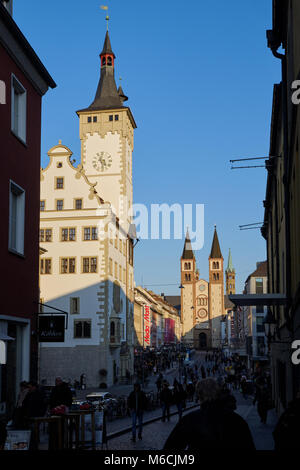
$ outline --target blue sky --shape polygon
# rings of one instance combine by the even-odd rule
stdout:
[[[237,291],[241,292],[247,275],[255,269],[256,262],[266,258],[265,245],[259,230],[240,231],[238,225],[263,221],[263,200],[265,196],[266,173],[265,169],[230,170],[229,159],[267,155],[269,150],[269,137],[273,84],[280,80],[280,63],[274,59],[266,44],[266,30],[271,28],[271,0],[253,0],[249,2],[216,0],[211,2],[201,0],[179,1],[102,0],[41,2],[37,0],[14,0],[15,20],[57,83],[57,88],[48,92],[43,101],[42,130],[42,166],[47,163],[47,151],[61,139],[73,152],[78,162],[80,155],[79,122],[75,111],[89,105],[94,97],[99,77],[99,57],[106,29],[105,12],[100,9],[101,3],[109,5],[111,43],[116,56],[116,79],[122,78],[122,85],[137,123],[133,164],[134,180],[134,202],[147,204],[156,203],[205,204],[205,241],[203,249],[196,252],[201,277],[208,278],[208,258],[211,246],[214,223],[217,227],[221,248],[226,263],[230,247],[237,276]],[[144,240],[137,245],[135,252],[135,279],[137,284],[148,285],[158,293],[179,294],[179,263],[184,241]]]

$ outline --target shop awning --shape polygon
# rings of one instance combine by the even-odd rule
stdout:
[[[240,294],[235,295],[228,295],[229,300],[237,306],[259,306],[263,305],[264,306],[285,305],[287,302],[287,298],[285,294],[244,294],[246,295]]]

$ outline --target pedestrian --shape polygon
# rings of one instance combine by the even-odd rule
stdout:
[[[204,366],[202,364],[201,369],[201,373],[202,379],[205,379],[206,378],[206,374]]]
[[[247,399],[248,395],[248,386],[247,381],[245,376],[242,376],[240,383],[242,394],[244,399]]]
[[[299,448],[299,434],[300,412],[300,389],[296,396],[295,400],[289,403],[287,408],[280,417],[276,426],[273,432],[273,434],[275,445],[275,451],[279,451],[283,450],[294,449],[294,450]]]
[[[268,388],[263,377],[258,377],[256,381],[256,390],[253,402],[253,406],[257,403],[257,410],[260,417],[262,423],[266,425],[268,411],[270,402],[270,396]]]
[[[71,407],[72,403],[72,393],[67,383],[63,381],[61,377],[57,377],[55,381],[55,385],[51,392],[49,401],[50,409],[57,408],[55,407],[63,405],[68,408]]]
[[[127,404],[131,414],[132,420],[132,439],[131,437],[132,442],[136,442],[136,426],[138,422],[138,437],[141,441],[142,439],[143,417],[143,413],[146,408],[146,403],[147,401],[145,393],[141,389],[140,383],[135,383],[133,391],[130,394],[127,401]]]
[[[164,446],[164,450],[170,450],[195,452],[200,450],[207,451],[207,449],[234,449],[255,450],[255,448],[250,430],[245,420],[234,411],[235,403],[235,399],[229,394],[224,394],[214,378],[208,378],[199,382],[197,386],[197,392],[200,403],[200,409],[184,416],[175,427],[168,438]]]
[[[24,399],[22,405],[22,416],[24,420],[24,425],[23,429],[31,430],[30,446],[29,450],[38,450],[38,443],[35,437],[34,432],[34,425],[33,418],[44,417],[46,413],[47,407],[45,397],[43,393],[38,386],[36,382],[32,381],[27,384],[29,389]]]
[[[13,420],[13,425],[14,429],[25,429],[24,409],[23,404],[24,400],[30,389],[29,386],[28,382],[24,381],[23,380],[20,384],[20,389],[17,400],[16,407],[14,411]]]
[[[156,379],[157,392],[160,393],[162,385],[163,377],[164,376],[160,373],[157,380]]]
[[[173,400],[174,402],[177,407],[178,413],[178,419],[180,420],[182,416],[182,412],[184,407],[186,396],[186,394],[181,384],[180,384],[176,381],[175,385],[174,383]]]
[[[169,385],[167,381],[164,381],[162,390],[160,394],[160,399],[162,407],[162,421],[165,422],[166,416],[168,421],[170,421],[170,408],[172,400],[172,394],[169,388]]]

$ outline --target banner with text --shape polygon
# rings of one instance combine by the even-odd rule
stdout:
[[[143,346],[146,347],[151,345],[151,312],[150,307],[149,305],[145,305],[144,308],[144,323],[143,342]]]

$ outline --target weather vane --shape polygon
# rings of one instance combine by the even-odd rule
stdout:
[[[100,7],[102,10],[106,10],[107,12],[106,18],[105,18],[107,22],[107,32],[108,30],[108,24],[110,17],[109,19],[108,10],[108,6],[104,5],[102,5]]]

